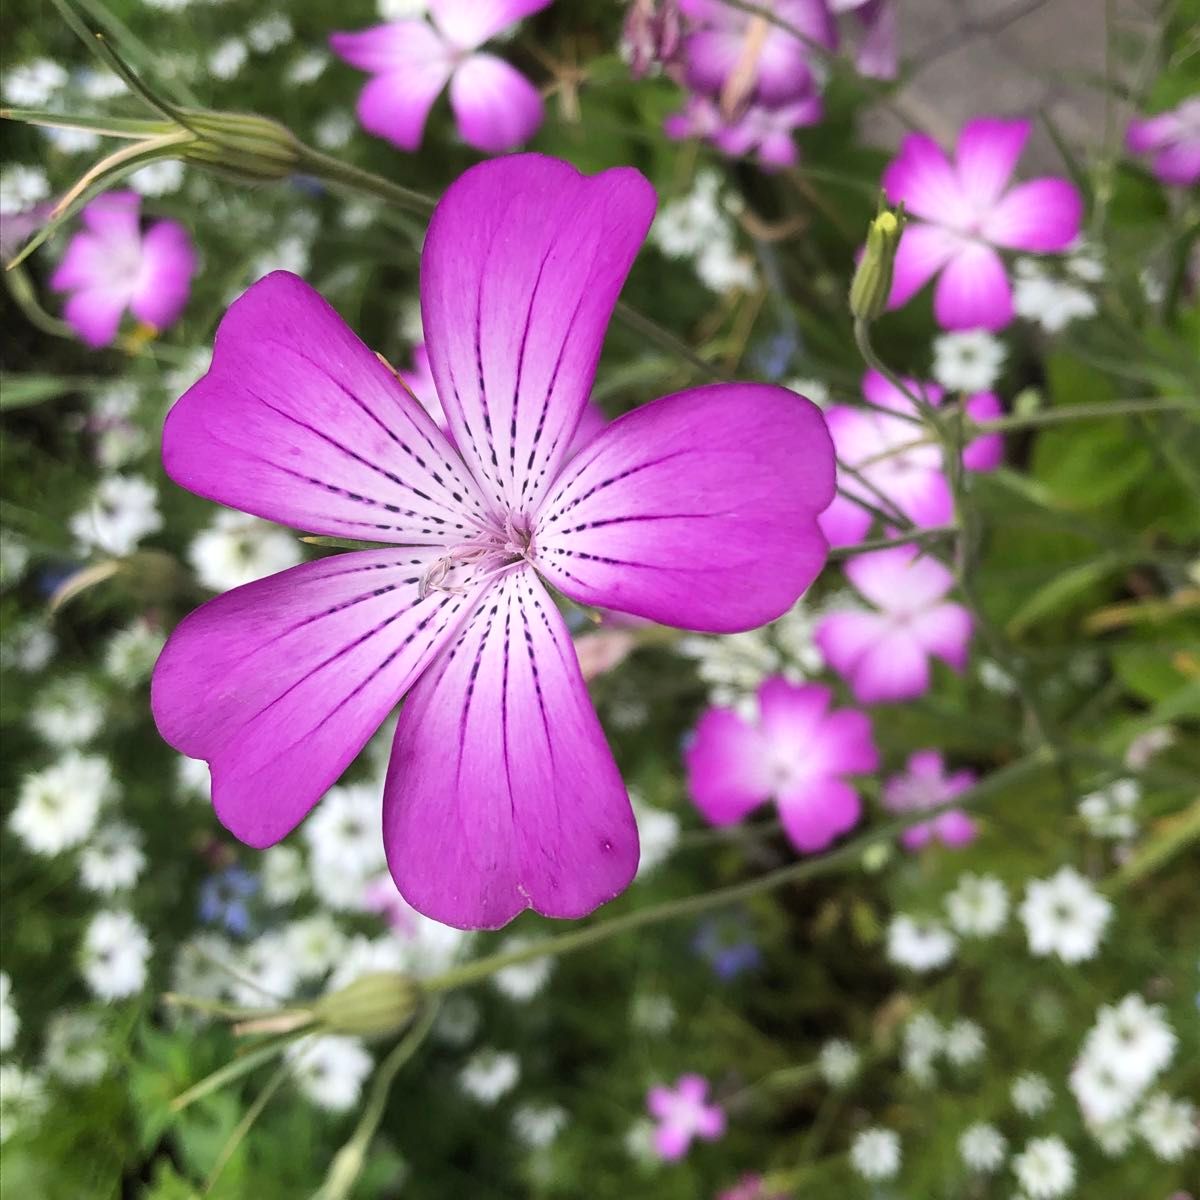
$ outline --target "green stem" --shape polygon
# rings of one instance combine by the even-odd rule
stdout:
[[[434,199],[424,194],[393,183],[388,179],[301,144],[299,167],[301,173],[310,174],[327,182],[361,193],[366,193],[414,214],[428,218],[437,203]]]
[[[247,1135],[272,1098],[288,1077],[292,1065],[285,1060],[276,1070],[247,1110],[226,1141],[205,1181],[203,1192],[206,1195],[210,1193],[228,1162]]]
[[[743,882],[635,911],[593,925],[543,939],[515,949],[468,962],[421,982],[426,993],[439,994],[480,983],[502,968],[548,956],[557,956],[587,947],[626,932],[736,904],[776,888],[829,874],[857,863],[868,846],[893,840],[913,825],[934,819],[940,812],[953,808],[982,804],[1010,786],[1036,774],[1054,761],[1054,754],[1044,747],[992,773],[970,790],[937,807],[912,814],[880,826],[820,858],[804,860]]]
[[[839,561],[859,554],[881,549],[886,549],[899,545],[936,540],[954,535],[959,531],[956,525],[946,525],[912,530],[894,537],[865,540],[854,545],[831,548],[828,554],[828,561]]]
[[[282,1053],[298,1037],[289,1034],[261,1045],[241,1056],[232,1060],[175,1098],[169,1105],[172,1112],[177,1113],[203,1097],[222,1087]]]
[[[1193,409],[1200,414],[1200,402],[1197,398],[1180,396],[1138,400],[1111,401],[1106,403],[1066,405],[1025,414],[1020,414],[969,424],[970,436],[992,433],[1006,432],[1083,420],[1100,420],[1122,416],[1134,416]]]

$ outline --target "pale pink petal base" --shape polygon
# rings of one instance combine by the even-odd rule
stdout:
[[[459,131],[468,144],[485,153],[500,154],[513,150],[530,139],[541,125],[543,118],[543,105],[540,93],[528,79],[505,61],[492,55],[480,53],[469,56],[455,71],[450,83],[450,102],[455,114]]]

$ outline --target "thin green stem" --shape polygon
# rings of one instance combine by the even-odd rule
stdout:
[[[255,1099],[251,1104],[226,1141],[204,1183],[203,1194],[208,1196],[228,1162],[247,1135],[272,1098],[288,1077],[292,1064],[286,1061],[281,1063]]]
[[[1123,416],[1151,415],[1164,412],[1193,410],[1200,414],[1200,397],[1171,396],[1141,400],[1118,400],[1105,403],[1067,405],[980,422],[970,422],[968,431],[971,436],[992,433],[1007,432],[1084,420],[1100,420]]]
[[[952,536],[959,532],[957,525],[945,525],[912,530],[894,537],[870,539],[848,546],[834,547],[830,549],[828,556],[829,561],[840,561],[855,555],[881,549],[886,549],[899,545],[932,541]]]
[[[436,202],[432,197],[394,183],[387,179],[305,145],[300,146],[299,170],[328,182],[361,193],[369,194],[401,209],[426,218],[433,212]]]
[[[281,1054],[299,1035],[289,1034],[265,1043],[230,1061],[175,1098],[169,1105],[172,1112],[179,1112],[193,1103]]]

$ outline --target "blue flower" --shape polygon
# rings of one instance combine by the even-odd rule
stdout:
[[[749,921],[744,914],[740,913],[722,917],[707,919],[698,925],[692,941],[692,949],[709,963],[718,978],[726,981],[731,980],[746,971],[756,968],[761,962],[761,953],[753,938]]]
[[[201,920],[207,923],[223,925],[231,934],[244,935],[249,931],[250,917],[247,902],[259,889],[259,878],[254,874],[239,867],[232,867],[204,881],[200,891],[199,914]]]

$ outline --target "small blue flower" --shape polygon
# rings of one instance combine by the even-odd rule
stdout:
[[[259,880],[256,875],[242,868],[232,867],[204,881],[200,890],[199,915],[201,920],[207,923],[223,925],[229,932],[239,936],[247,933],[250,926],[250,915],[246,901],[259,890]]]
[[[698,925],[692,941],[693,950],[708,962],[719,979],[729,981],[746,971],[756,968],[761,962],[761,953],[753,938],[749,922],[745,915],[739,913],[723,917],[707,919]]]

